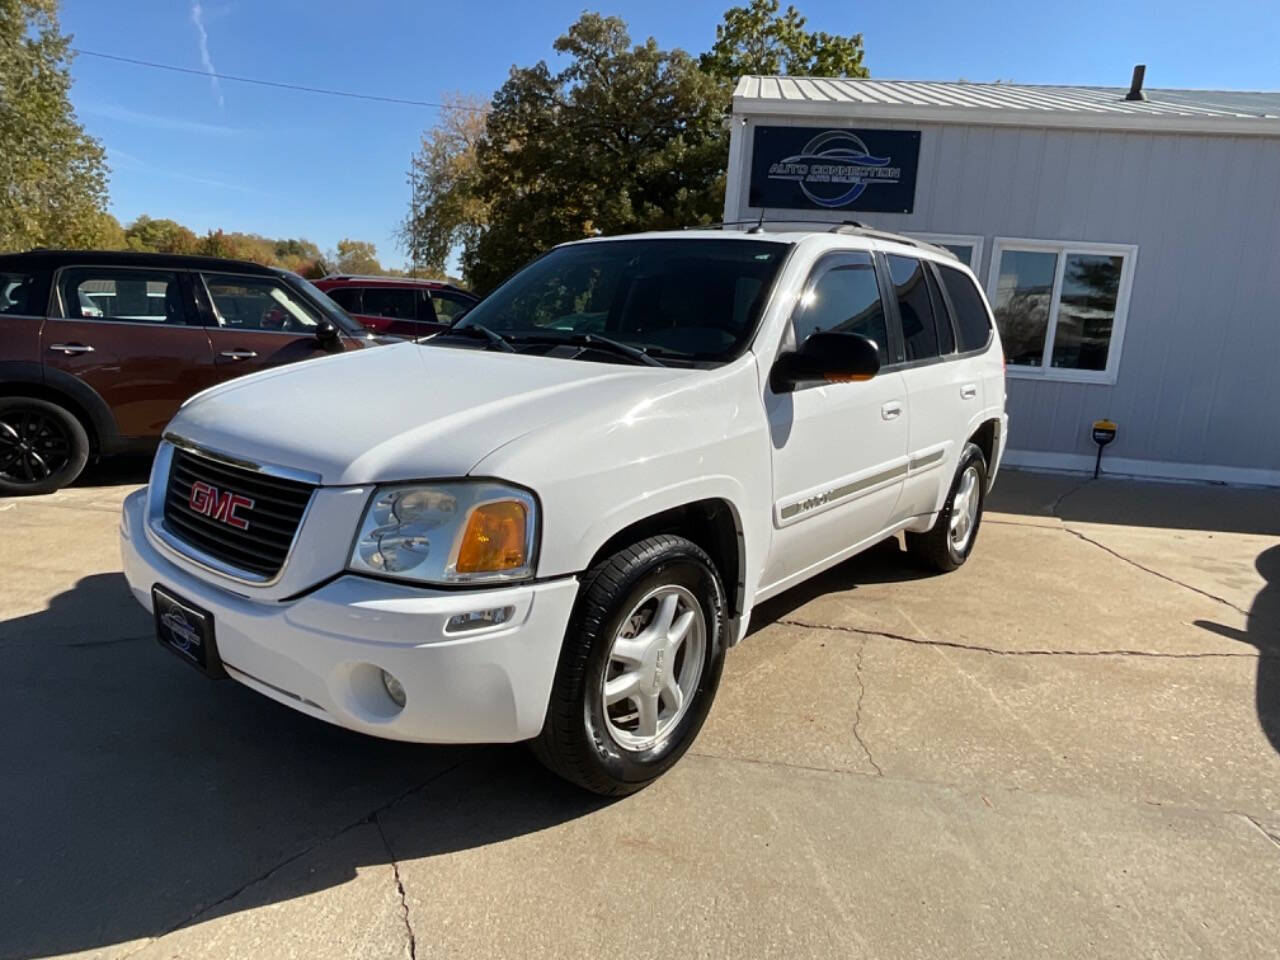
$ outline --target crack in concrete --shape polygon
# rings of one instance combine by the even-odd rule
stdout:
[[[1001,656],[1121,657],[1164,659],[1203,659],[1236,658],[1254,660],[1280,658],[1280,654],[1259,653],[1209,652],[1172,653],[1128,649],[1088,650],[1065,650],[1043,649],[1013,650],[951,641],[919,638],[878,630],[810,622],[792,618],[781,618],[773,622],[807,628],[851,633],[867,637],[877,637],[920,646],[948,648]]]
[[[392,870],[395,884],[399,899],[403,923],[406,931],[409,960],[416,960],[416,938],[411,922],[406,892],[400,874],[398,863],[388,839],[376,814],[371,819],[379,834],[385,847]]]
[[[381,833],[381,828],[375,817],[469,762],[464,760],[442,769],[421,783],[403,791],[359,818],[313,841],[300,850],[288,856],[263,872],[240,885],[228,893],[195,911],[182,920],[156,935],[147,939],[134,950],[120,956],[117,960],[125,960],[160,939],[200,920],[218,907],[232,900],[250,888],[268,879],[279,871],[324,845],[365,824],[373,823]],[[395,872],[399,885],[398,866]]]
[[[1260,822],[1250,815],[1241,813],[1240,815],[1262,834],[1263,836],[1280,850],[1280,838],[1262,826]]]
[[[1226,599],[1148,567],[1126,556],[1098,541],[1076,530],[1064,525],[1062,529],[1066,532],[1102,550],[1112,556],[1146,573],[1191,591],[1199,595],[1224,605],[1245,616],[1251,615],[1249,611]]]
[[[858,684],[858,694],[855,706],[855,715],[852,727],[853,736],[861,748],[868,762],[874,769],[877,775],[883,777],[883,771],[873,757],[860,731],[860,726],[862,711],[862,705],[866,690],[865,683],[862,677],[862,660],[867,638],[863,637],[862,641],[859,645],[856,654],[854,674]]]
[[[1049,506],[1049,513],[1060,521],[1062,518],[1058,516],[1058,510],[1064,501],[1078,492],[1085,487],[1093,483],[1096,478],[1089,476],[1079,483],[1058,496]]]

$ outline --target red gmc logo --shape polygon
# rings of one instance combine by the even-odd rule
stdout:
[[[197,480],[191,487],[188,504],[192,511],[242,530],[248,530],[249,522],[236,514],[240,507],[250,511],[256,503],[253,499],[227,491],[221,491],[217,488]]]

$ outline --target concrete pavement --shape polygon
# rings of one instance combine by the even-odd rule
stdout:
[[[116,510],[140,471],[43,498],[0,501],[0,696],[8,709],[0,741],[0,957],[555,956],[609,955],[950,957],[995,956],[1275,956],[1280,926],[1280,492],[1006,472],[1000,479],[972,561],[952,576],[923,577],[889,544],[766,604],[728,660],[718,701],[693,751],[660,783],[631,798],[606,804],[548,777],[517,747],[438,749],[377,742],[311,721],[231,683],[211,683],[154,646],[149,619],[126,594],[115,551]]]

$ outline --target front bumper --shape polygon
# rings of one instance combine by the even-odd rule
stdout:
[[[346,574],[295,599],[264,600],[216,586],[179,567],[152,544],[145,523],[146,489],[127,497],[121,518],[121,546],[125,577],[139,603],[151,610],[151,587],[157,583],[213,614],[217,647],[231,678],[292,708],[343,727],[390,739],[438,743],[511,742],[535,737],[541,729],[564,636],[577,591],[576,578],[482,590],[438,590],[397,584]],[[444,632],[451,616],[502,606],[515,608],[507,623],[459,635]],[[382,687],[381,669],[398,678],[406,693],[406,705],[399,710]]]

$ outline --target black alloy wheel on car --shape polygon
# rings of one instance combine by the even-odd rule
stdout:
[[[83,470],[89,456],[89,440],[84,427],[75,416],[60,406],[41,399],[21,397],[0,397],[0,495],[17,495],[50,493],[73,482]]]

